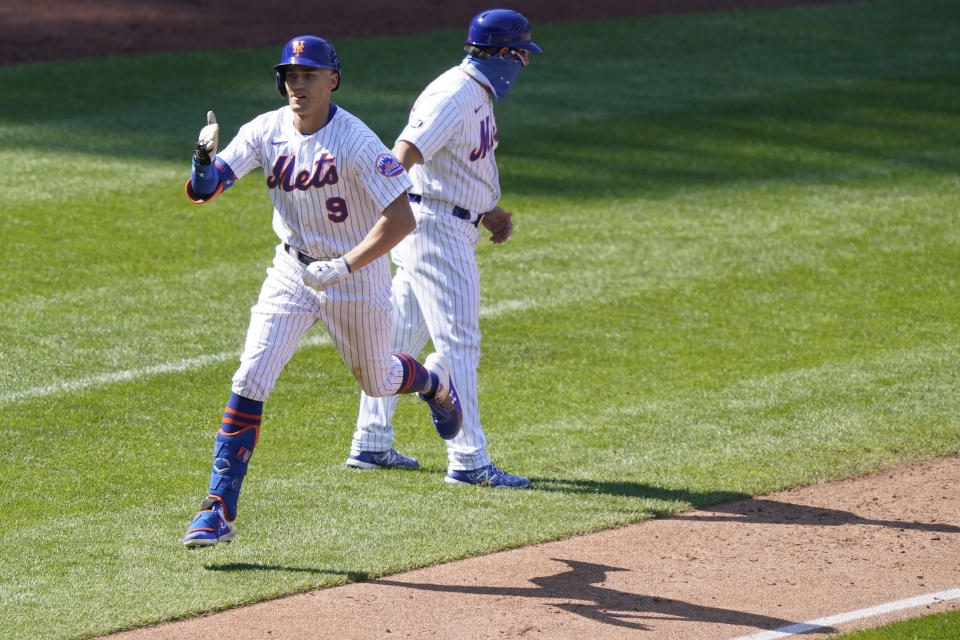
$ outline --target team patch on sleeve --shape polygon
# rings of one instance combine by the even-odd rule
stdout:
[[[378,156],[376,160],[376,167],[381,174],[387,177],[395,177],[401,175],[404,171],[403,166],[396,157],[389,153],[385,153]]]

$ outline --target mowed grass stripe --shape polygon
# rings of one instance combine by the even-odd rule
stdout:
[[[0,407],[13,402],[33,398],[87,390],[105,385],[132,381],[151,376],[172,373],[181,373],[213,364],[217,364],[239,357],[240,351],[231,351],[212,354],[139,368],[72,380],[67,380],[42,386],[16,391],[6,392],[0,396]],[[522,311],[539,307],[534,301],[503,301],[492,306],[481,306],[480,318],[490,318],[504,313]],[[300,348],[332,345],[328,335],[314,335],[306,336],[300,343]]]

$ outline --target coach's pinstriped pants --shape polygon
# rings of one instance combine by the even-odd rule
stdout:
[[[479,273],[476,261],[476,247],[481,232],[470,223],[449,214],[427,212],[412,203],[418,227],[393,250],[392,257],[398,269],[392,283],[393,321],[391,350],[418,355],[430,339],[436,349],[449,359],[464,415],[461,434],[446,443],[450,469],[474,469],[490,464],[485,437],[479,420],[477,371],[480,355],[479,305],[480,295]],[[375,398],[362,394],[351,452],[388,450],[392,445],[395,436],[392,422],[397,396]],[[424,404],[424,426],[430,425],[428,409]]]

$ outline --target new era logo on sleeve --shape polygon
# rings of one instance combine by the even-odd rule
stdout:
[[[401,175],[404,170],[402,165],[397,158],[390,154],[380,154],[376,160],[376,167],[381,174],[387,177],[395,177]]]

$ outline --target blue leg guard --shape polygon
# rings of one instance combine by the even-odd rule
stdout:
[[[246,473],[249,461],[258,439],[262,415],[262,402],[250,400],[232,393],[224,412],[221,427],[217,435],[215,443],[209,489],[209,497],[204,503],[204,509],[209,509],[217,502],[222,504],[226,519],[232,522],[236,517],[239,494],[243,479]]]

